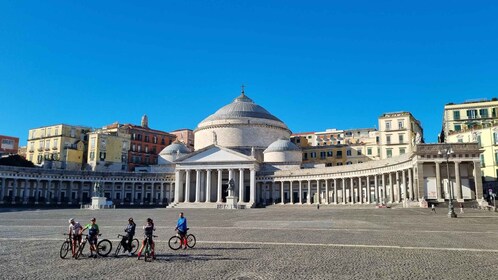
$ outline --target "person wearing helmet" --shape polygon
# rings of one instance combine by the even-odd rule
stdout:
[[[79,222],[77,222],[72,218],[70,219],[69,220],[69,233],[68,233],[72,241],[72,255],[73,259],[76,253],[76,248],[77,248],[76,244],[80,245],[82,240],[82,230],[83,228]]]
[[[89,230],[88,235],[88,239],[90,246],[90,258],[97,258],[97,246],[99,231],[99,227],[96,223],[96,218],[92,218],[90,224],[89,224],[84,227],[82,232],[88,229]],[[95,254],[92,253],[95,252]]]
[[[121,242],[125,252],[129,250],[128,256],[132,256],[133,255],[132,250],[132,241],[135,234],[136,225],[132,217],[128,218],[128,223],[124,230],[126,234],[122,239]]]
[[[138,258],[139,260],[141,258],[141,254],[145,246],[146,241],[147,237],[150,240],[152,249],[152,256],[154,260],[156,258],[155,255],[153,236],[153,231],[155,231],[155,228],[153,220],[151,218],[147,218],[147,222],[146,223],[143,227],[144,231],[144,239],[142,243],[141,247],[138,254]]]

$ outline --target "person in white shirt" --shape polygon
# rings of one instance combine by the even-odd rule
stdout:
[[[82,230],[83,228],[79,222],[77,222],[72,218],[70,219],[69,220],[69,235],[72,241],[72,256],[74,257],[76,253],[76,242],[78,242],[78,246],[81,243],[82,239]]]

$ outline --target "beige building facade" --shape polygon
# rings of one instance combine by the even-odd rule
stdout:
[[[90,170],[95,171],[111,172],[120,171],[127,171],[128,153],[131,143],[131,135],[120,131],[112,132],[106,132],[102,130],[98,130],[88,134],[89,142],[87,163]]]
[[[380,159],[386,159],[412,153],[415,146],[417,144],[423,143],[423,129],[420,122],[409,112],[396,112],[394,113],[386,113],[379,117],[379,137]]]
[[[29,130],[27,150],[27,159],[36,165],[51,169],[81,170],[86,162],[86,147],[87,133],[92,129],[88,127],[60,124],[51,126],[41,127]]]

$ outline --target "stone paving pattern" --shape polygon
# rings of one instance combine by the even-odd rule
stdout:
[[[361,209],[334,207],[323,207],[319,210],[309,207],[275,207],[267,209],[255,209],[238,211],[208,210],[197,209],[183,210],[189,222],[190,232],[196,235],[198,243],[195,249],[175,252],[169,249],[166,242],[173,233],[179,209],[117,210],[92,211],[88,210],[0,210],[0,278],[21,279],[79,279],[83,278],[102,279],[134,279],[138,278],[161,279],[492,279],[498,276],[498,213],[469,209],[457,219],[446,218],[446,209],[438,209],[436,216],[427,209]],[[117,234],[121,234],[129,216],[134,217],[140,229],[147,216],[153,218],[157,228],[157,260],[150,263],[127,257],[71,260],[59,258],[59,250],[64,238],[61,234],[67,231],[67,221],[71,216],[85,225],[91,217],[96,217],[104,237],[113,240],[113,246],[117,245]],[[136,237],[142,237],[139,229]]]

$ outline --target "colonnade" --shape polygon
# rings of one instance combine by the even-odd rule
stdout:
[[[226,199],[226,192],[229,183],[232,179],[235,187],[233,192],[238,198],[238,204],[243,204],[252,205],[255,201],[255,184],[256,172],[254,168],[235,168],[231,169],[177,169],[175,175],[176,185],[180,187],[175,189],[175,203],[224,203]]]
[[[414,183],[414,170],[412,168],[381,174],[350,177],[324,178],[319,177],[304,179],[296,179],[290,178],[287,180],[276,179],[271,181],[266,181],[258,182],[258,203],[267,204],[366,204],[389,203],[399,203],[405,201],[420,201],[418,185]]]

